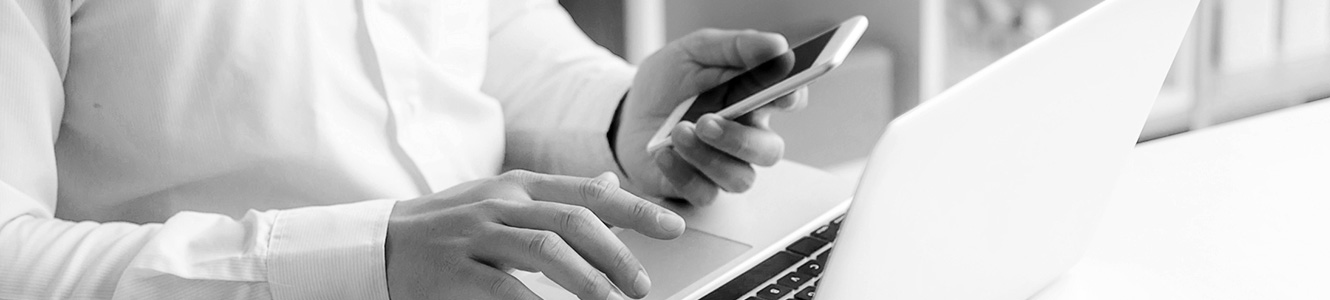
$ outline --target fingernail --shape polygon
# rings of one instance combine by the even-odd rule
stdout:
[[[617,187],[621,185],[617,175],[612,172],[606,172],[601,174],[594,178],[595,180],[606,181],[612,183],[612,185]]]
[[[696,130],[699,135],[711,139],[719,139],[723,133],[721,128],[715,118],[719,118],[714,115],[705,115],[699,120]]]
[[[612,291],[610,292],[609,292],[606,298],[608,300],[624,300],[624,298],[622,296],[618,295],[618,293]]]
[[[650,279],[644,270],[640,270],[635,279],[633,285],[634,290],[639,297],[643,297],[647,295],[651,287],[651,283]]]
[[[655,217],[661,229],[670,233],[675,233],[682,232],[686,226],[684,220],[680,217],[676,215],[668,213],[660,213]]]

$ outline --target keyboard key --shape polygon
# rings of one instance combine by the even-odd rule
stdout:
[[[765,287],[757,292],[757,296],[760,298],[770,300],[780,300],[781,297],[789,293],[793,289],[773,284]]]
[[[799,262],[802,258],[800,256],[784,251],[777,253],[708,294],[699,300],[730,300],[737,299],[752,290],[758,287],[763,283],[779,275],[783,271]]]
[[[814,236],[827,241],[835,241],[839,227],[838,225],[829,225],[827,226],[823,226],[814,231],[812,234]]]
[[[787,250],[793,253],[802,255],[803,256],[811,256],[818,250],[827,245],[828,242],[817,239],[806,237],[804,237],[787,247]]]
[[[821,274],[823,267],[822,263],[815,261],[809,261],[798,268],[798,272],[802,273],[809,274],[816,276]]]
[[[753,296],[751,297],[749,297],[744,300],[763,300],[757,297]]]
[[[844,213],[833,220],[831,223],[832,224],[836,226],[839,226],[843,221],[846,215]]]
[[[789,273],[777,280],[777,284],[787,287],[793,288],[797,288],[801,286],[810,280],[813,276],[806,274],[794,272]]]
[[[829,255],[831,252],[832,248],[828,247],[826,250],[819,254],[816,258],[817,261],[822,263],[825,264],[828,262]]]
[[[800,300],[810,300],[814,298],[815,292],[815,287],[811,286],[798,291],[794,294],[794,298]]]

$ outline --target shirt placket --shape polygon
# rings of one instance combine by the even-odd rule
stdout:
[[[370,44],[378,63],[379,78],[389,113],[390,129],[393,135],[392,140],[400,148],[404,167],[410,170],[423,193],[429,193],[441,184],[442,180],[421,166],[424,162],[437,161],[442,154],[429,144],[429,140],[420,124],[417,111],[422,100],[418,66],[409,60],[411,43],[397,28],[397,23],[393,21],[393,16],[381,9],[383,5],[392,5],[395,0],[362,0],[362,9]]]

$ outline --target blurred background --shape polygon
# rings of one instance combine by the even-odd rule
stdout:
[[[871,26],[844,65],[810,86],[810,105],[805,111],[776,116],[772,124],[787,138],[787,159],[834,171],[866,156],[889,121],[1102,0],[620,0],[559,0],[592,39],[634,63],[669,41],[701,28],[753,29],[783,33],[794,44],[853,15],[867,15]],[[1330,97],[1330,0],[1203,0],[1140,139],[1145,141],[1216,125],[1283,108]]]

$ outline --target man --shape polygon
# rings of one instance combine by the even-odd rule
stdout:
[[[634,69],[586,39],[553,0],[344,0],[124,1],[0,0],[0,241],[0,298],[246,299],[536,299],[508,270],[540,271],[585,300],[645,296],[652,284],[639,263],[601,222],[665,239],[679,236],[685,227],[680,217],[635,195],[682,198],[699,205],[711,202],[719,191],[745,191],[754,179],[752,164],[769,165],[778,161],[784,144],[767,126],[765,110],[735,122],[709,116],[673,129],[674,148],[646,154],[644,143],[676,104],[788,48],[780,35],[747,31],[701,31],[673,42]],[[803,92],[778,100],[773,108],[792,109],[802,105]]]

